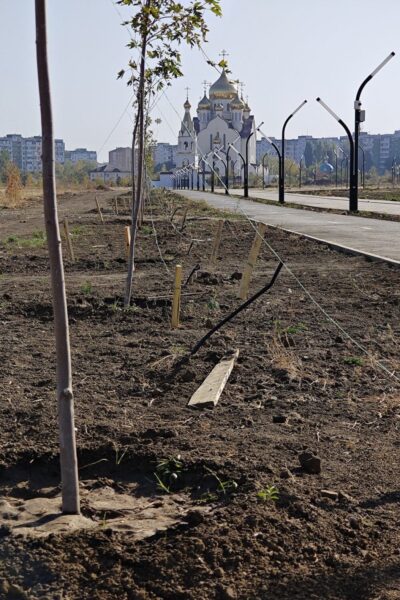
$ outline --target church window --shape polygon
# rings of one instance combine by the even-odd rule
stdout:
[[[226,146],[226,134],[224,134],[223,137],[223,147],[225,150]]]
[[[211,133],[210,135],[210,150],[214,149],[213,148],[213,137]]]
[[[184,147],[186,151],[188,148],[188,142],[184,142]]]

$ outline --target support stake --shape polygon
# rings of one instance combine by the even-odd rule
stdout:
[[[75,258],[74,253],[71,236],[69,230],[69,226],[67,217],[65,217],[63,223],[64,230],[66,239],[68,252],[70,260],[75,263]]]
[[[248,296],[249,288],[250,283],[254,267],[256,263],[266,229],[266,224],[262,223],[258,223],[257,232],[252,245],[249,255],[247,263],[244,270],[243,276],[241,282],[239,293],[239,298],[242,300],[246,300]]]
[[[172,307],[172,311],[171,326],[173,329],[179,327],[180,308],[181,302],[181,293],[182,271],[182,265],[176,265],[175,272],[174,290]]]
[[[225,221],[223,220],[219,220],[216,233],[214,240],[211,257],[210,258],[210,263],[213,265],[216,261],[218,256],[222,235],[222,233]]]
[[[130,226],[125,226],[125,244],[127,257],[129,258],[130,247],[131,243],[131,233]]]
[[[96,195],[95,197],[95,201],[97,209],[101,222],[104,223],[104,220],[101,208],[100,207],[97,197]]]

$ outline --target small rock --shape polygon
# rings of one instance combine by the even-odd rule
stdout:
[[[309,451],[305,451],[298,456],[301,467],[309,474],[319,474],[321,471],[321,459]]]
[[[359,530],[361,526],[361,525],[360,521],[356,518],[354,517],[350,517],[349,520],[349,524],[352,528],[353,529]]]
[[[4,579],[0,581],[0,592],[5,593],[3,594],[8,594],[10,587],[10,585],[8,581]]]
[[[225,576],[225,572],[224,571],[221,567],[216,567],[214,571],[214,576],[217,578],[221,579]]]
[[[286,423],[287,421],[287,416],[285,415],[274,415],[273,418],[273,423]]]
[[[231,275],[230,279],[234,281],[237,281],[242,279],[242,273],[237,271],[236,271]]]
[[[192,510],[187,513],[186,517],[186,521],[187,521],[189,525],[194,526],[198,525],[204,522],[204,515],[201,511],[197,510]]]
[[[332,500],[338,500],[339,496],[340,495],[336,492],[331,490],[321,490],[320,493],[322,497],[328,498]]]
[[[290,479],[292,476],[292,474],[290,470],[286,468],[287,469],[283,469],[280,473],[280,478],[285,479]]]
[[[227,587],[220,585],[217,588],[220,595],[221,600],[236,600],[237,596],[236,592],[235,591],[231,586]]]

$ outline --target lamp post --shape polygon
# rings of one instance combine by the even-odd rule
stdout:
[[[335,114],[333,110],[329,108],[329,106],[318,97],[317,100],[327,111],[327,112],[332,115],[345,130],[349,140],[350,150],[350,165],[354,164],[354,143],[353,138],[349,129],[342,119]],[[357,197],[354,194],[354,179],[350,173],[350,182],[349,205],[349,211],[357,211],[358,209]]]
[[[362,152],[362,174],[361,181],[363,189],[365,189],[365,152],[363,147],[359,144],[358,145],[359,147]],[[358,174],[358,168],[357,170],[357,176]]]
[[[240,152],[231,144],[229,144],[229,148],[230,148],[239,156],[242,161],[244,170],[246,169],[246,162],[244,158]]]
[[[337,189],[338,185],[338,156],[336,150],[334,150],[335,158],[335,186]]]
[[[284,204],[285,183],[284,179],[285,173],[284,175],[285,163],[285,133],[286,127],[288,123],[292,118],[307,102],[305,99],[296,109],[293,113],[290,114],[284,123],[282,130],[281,145],[281,159],[280,164],[279,187],[279,202]]]
[[[278,173],[280,177],[282,161],[282,156],[281,152],[276,144],[260,130],[260,125],[257,130],[258,131],[260,132],[267,141],[275,150],[278,156]]]
[[[229,157],[231,147],[229,145],[228,148],[226,152],[226,163],[225,182],[225,194],[228,195],[229,195],[229,165],[230,155]]]
[[[395,56],[395,52],[391,52],[365,80],[361,84],[357,92],[354,104],[355,116],[354,141],[354,162],[351,163],[353,178],[353,184],[351,187],[351,191],[353,196],[352,203],[355,208],[350,210],[358,210],[358,153],[359,143],[360,123],[365,121],[365,111],[361,109],[362,104],[360,99],[362,91],[368,82]]]
[[[301,190],[302,184],[302,165],[304,156],[302,155],[300,159],[299,168],[299,187]]]
[[[265,189],[265,159],[268,158],[268,154],[266,153],[265,153],[262,159],[263,179],[263,189]]]

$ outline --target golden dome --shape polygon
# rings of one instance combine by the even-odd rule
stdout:
[[[238,109],[242,110],[246,107],[245,106],[244,102],[240,99],[238,95],[236,95],[236,96],[232,102],[231,104],[231,108],[234,109]]]
[[[211,105],[210,101],[205,94],[203,98],[198,105],[198,109],[202,109],[207,110],[211,109]]]
[[[217,81],[211,86],[210,91],[210,99],[219,99],[232,100],[237,96],[237,92],[233,84],[229,82],[229,81],[224,68],[221,75]]]

